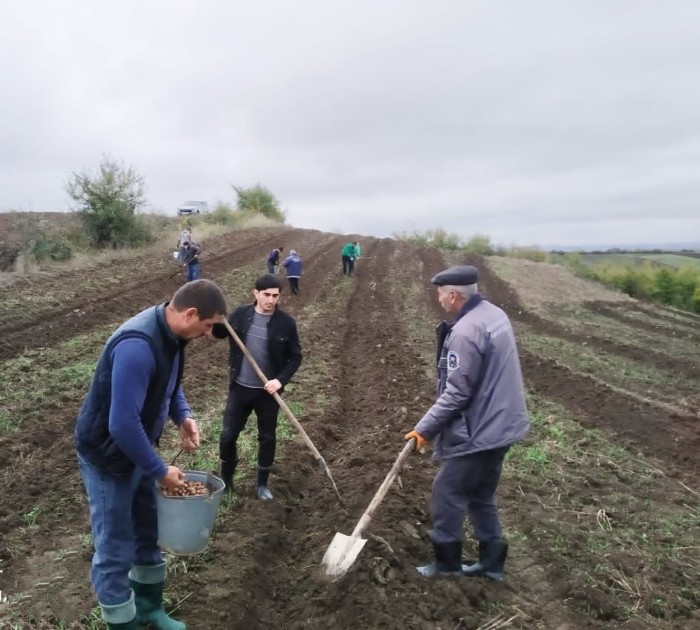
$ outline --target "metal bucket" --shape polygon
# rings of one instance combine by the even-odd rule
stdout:
[[[159,537],[158,543],[162,550],[177,555],[191,555],[204,551],[210,538],[218,509],[224,494],[225,484],[221,479],[210,473],[197,471],[183,471],[186,480],[203,483],[209,490],[210,494],[181,497],[164,496],[158,489],[156,493],[156,499]]]

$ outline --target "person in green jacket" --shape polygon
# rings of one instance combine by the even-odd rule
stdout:
[[[343,274],[347,276],[352,276],[354,270],[356,258],[359,256],[358,245],[358,241],[353,241],[346,244],[343,248],[341,253]]]

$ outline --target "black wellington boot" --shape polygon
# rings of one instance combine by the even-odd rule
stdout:
[[[496,581],[503,581],[505,577],[504,572],[504,566],[508,550],[508,543],[502,539],[487,541],[479,541],[479,561],[471,565],[462,565],[462,571],[465,576],[476,577],[484,576]]]
[[[416,567],[418,572],[425,577],[431,578],[435,577],[458,576],[462,575],[461,553],[462,545],[461,540],[447,543],[433,544],[435,559],[433,562],[427,565]]]
[[[260,469],[259,467],[257,476],[256,493],[258,499],[265,500],[270,500],[274,497],[271,492],[267,486],[270,473],[270,469]]]
[[[226,491],[229,492],[233,492],[234,489],[233,484],[233,477],[237,466],[238,460],[234,459],[229,461],[220,460],[220,473],[221,477],[224,482]]]

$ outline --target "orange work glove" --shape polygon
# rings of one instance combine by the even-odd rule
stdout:
[[[424,448],[428,441],[416,431],[412,430],[404,436],[405,440],[409,440],[415,437],[416,441],[416,451],[420,451]]]

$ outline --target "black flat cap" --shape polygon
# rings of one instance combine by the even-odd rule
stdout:
[[[436,285],[441,286],[448,285],[463,286],[477,283],[478,277],[478,272],[475,267],[466,265],[460,265],[451,267],[439,273],[432,278],[431,282]]]

